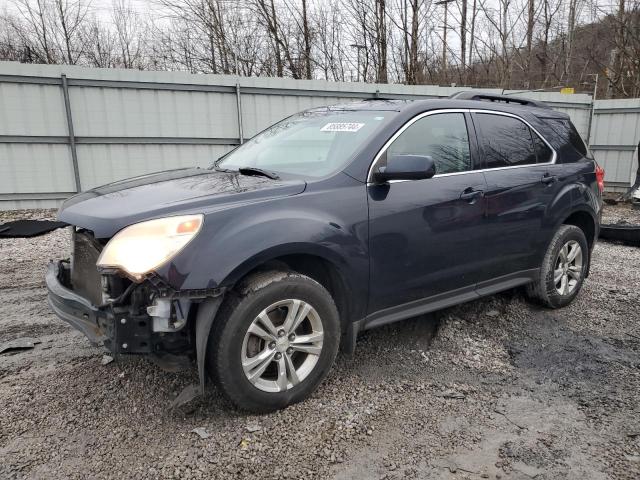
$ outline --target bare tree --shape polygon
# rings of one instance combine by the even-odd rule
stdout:
[[[51,23],[53,36],[64,59],[64,62],[70,64],[76,64],[84,52],[84,43],[82,42],[81,29],[88,11],[89,4],[82,0],[53,0],[56,14]]]
[[[43,0],[14,0],[14,4],[18,13],[18,17],[10,21],[12,27],[22,40],[23,44],[33,47],[32,53],[41,61],[45,63],[57,63],[51,42],[50,24],[51,12]]]
[[[454,78],[467,85],[509,88],[545,89],[564,85],[580,88],[596,73],[607,80],[602,87],[610,97],[640,96],[640,0],[619,0],[612,6],[590,0],[451,0],[444,23],[450,32],[442,31],[444,11],[435,7],[439,0],[154,0],[162,9],[142,16],[125,0],[113,0],[109,16],[91,14],[90,0],[10,0],[12,7],[0,13],[0,58],[27,62],[81,64],[95,67],[182,70],[197,73],[284,76],[295,78],[322,78],[341,81],[358,78],[367,81],[415,84],[445,82]],[[447,36],[454,31],[461,44]]]

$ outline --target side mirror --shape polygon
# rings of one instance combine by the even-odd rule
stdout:
[[[435,175],[436,171],[435,163],[431,156],[416,155],[408,154],[392,155],[387,160],[387,165],[381,167],[375,172],[374,177],[375,181],[380,182],[386,182],[390,180],[418,180],[431,178]]]

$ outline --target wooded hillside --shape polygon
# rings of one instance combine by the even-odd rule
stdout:
[[[95,67],[159,70],[183,70],[195,73],[220,73],[253,76],[281,76],[345,81],[390,82],[413,84],[450,84],[530,90],[574,87],[576,91],[592,92],[598,77],[598,97],[640,97],[640,0],[621,0],[609,5],[600,0],[170,0],[137,1],[115,0],[110,4],[95,0],[11,0],[0,14],[0,59],[24,62],[77,64]]]

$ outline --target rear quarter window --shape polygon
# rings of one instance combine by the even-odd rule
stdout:
[[[560,145],[560,149],[565,153],[563,161],[578,161],[583,157],[593,159],[585,143],[570,120],[559,118],[544,118],[543,121],[549,129],[551,129],[557,141]],[[575,152],[568,152],[566,147],[570,147]]]

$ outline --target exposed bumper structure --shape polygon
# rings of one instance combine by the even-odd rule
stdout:
[[[204,393],[207,377],[205,371],[205,358],[210,330],[223,297],[223,291],[218,292],[216,296],[198,296],[196,300],[200,305],[195,321],[192,336],[166,334],[164,330],[159,333],[153,332],[153,318],[146,313],[137,312],[129,305],[112,304],[104,308],[100,308],[83,296],[68,287],[71,274],[68,262],[50,262],[46,274],[46,283],[48,291],[48,302],[56,315],[84,334],[94,344],[102,344],[114,353],[161,354],[167,353],[182,354],[195,353],[200,379],[200,391]],[[171,338],[177,339],[171,344]]]
[[[48,291],[48,302],[56,315],[84,334],[92,343],[97,344],[106,340],[110,337],[101,325],[113,321],[110,314],[97,308],[86,299],[64,286],[60,279],[60,268],[68,268],[61,262],[56,263],[52,262],[48,266],[46,274],[46,283]]]

